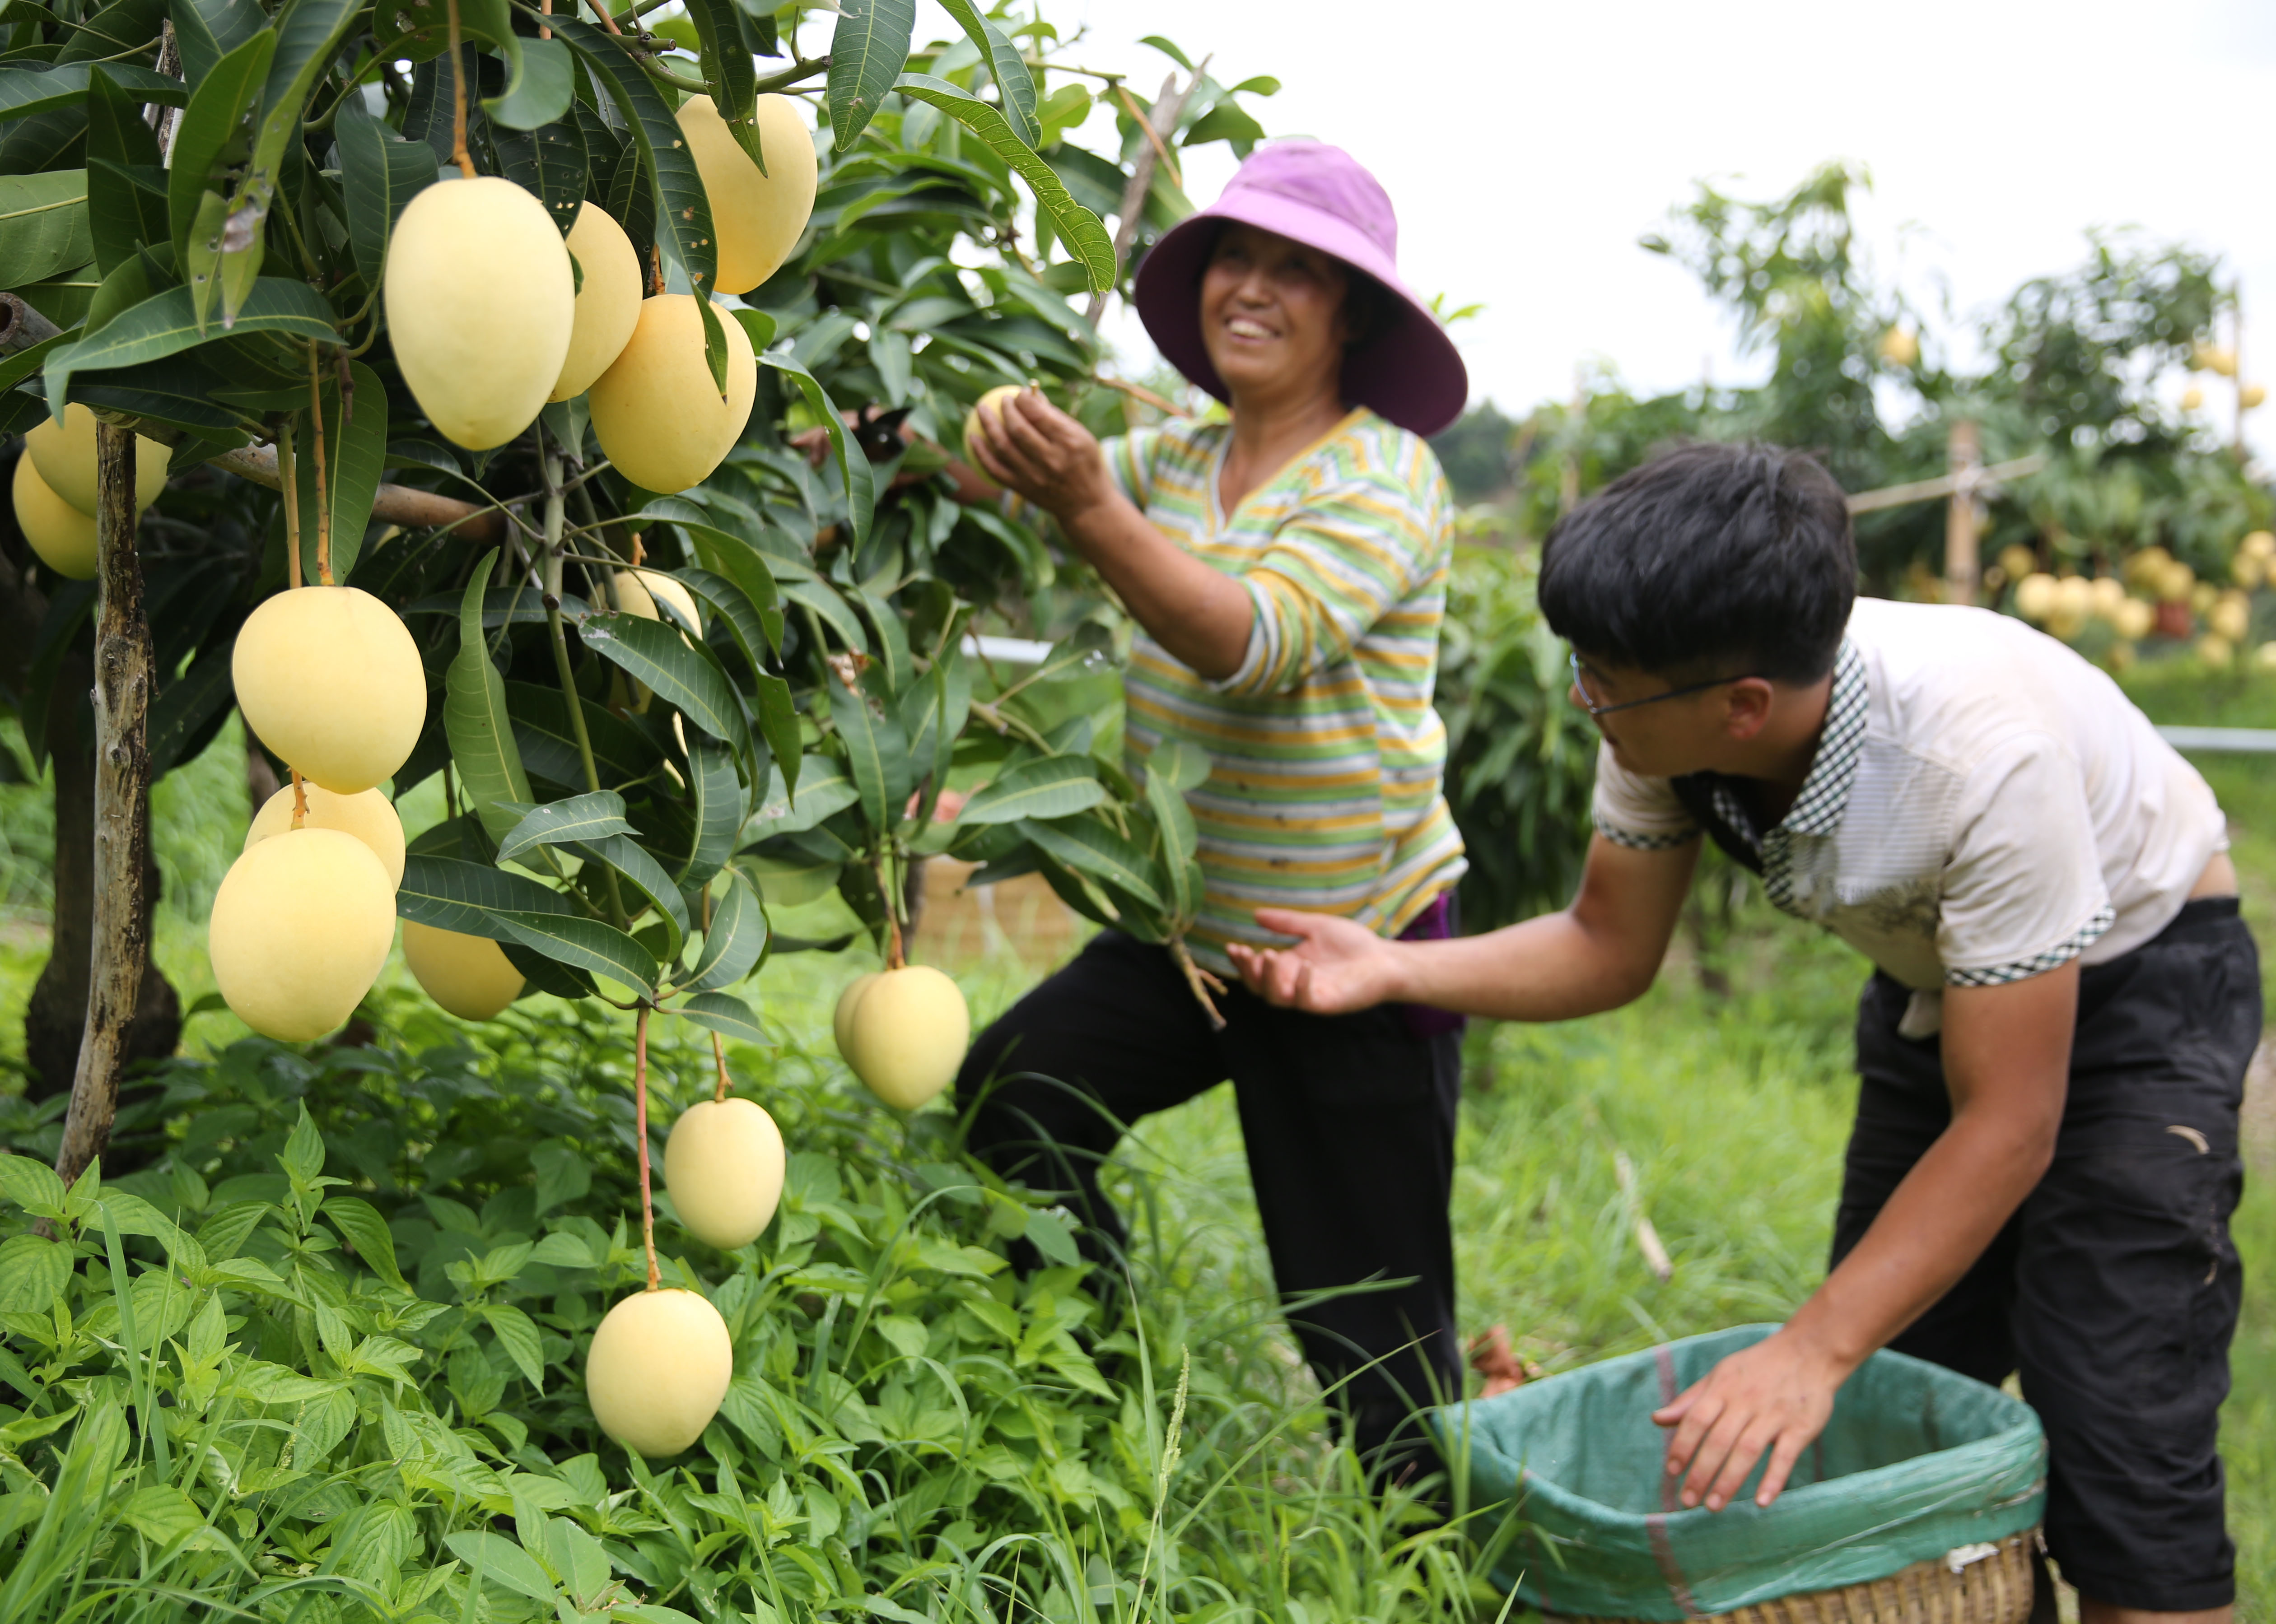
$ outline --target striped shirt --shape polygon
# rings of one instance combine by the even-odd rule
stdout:
[[[1204,680],[1141,632],[1126,673],[1127,764],[1134,776],[1159,741],[1172,735],[1208,752],[1213,770],[1187,797],[1197,827],[1205,895],[1188,942],[1199,960],[1226,970],[1224,942],[1278,942],[1255,923],[1259,905],[1337,914],[1394,937],[1466,870],[1461,839],[1441,790],[1446,735],[1431,704],[1452,544],[1453,500],[1433,455],[1422,438],[1361,409],[1223,515],[1218,479],[1232,435],[1227,423],[1179,421],[1115,439],[1104,448],[1116,482],[1151,522],[1194,555],[1244,583],[1255,609],[1249,641],[1240,669],[1222,681]]]

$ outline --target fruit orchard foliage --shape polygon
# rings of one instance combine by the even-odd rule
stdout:
[[[2272,501],[2200,416],[2175,412],[2159,388],[2211,333],[2225,298],[2208,255],[2120,237],[2096,237],[2082,267],[2026,284],[1976,323],[1982,362],[1971,369],[1932,345],[1909,360],[1884,338],[1921,324],[1900,294],[1875,281],[1855,251],[1849,209],[1864,172],[1834,164],[1771,203],[1741,202],[1707,187],[1644,246],[1688,268],[1735,321],[1742,346],[1770,362],[1764,383],[1636,398],[1609,370],[1586,375],[1574,403],[1544,405],[1509,431],[1501,475],[1480,465],[1473,436],[1459,434],[1452,449],[1474,489],[1514,484],[1511,523],[1481,514],[1478,531],[1524,553],[1566,508],[1676,439],[1756,437],[1816,450],[1847,490],[1864,491],[1945,474],[1950,424],[1963,417],[1979,423],[1986,464],[2045,452],[2051,465],[1991,504],[1980,550],[1987,564],[2020,545],[2041,571],[2117,575],[2131,556],[2161,545],[2208,581],[2226,581],[2242,537],[2271,522]],[[1449,794],[1469,839],[1473,869],[1461,891],[1467,928],[1485,928],[1566,903],[1585,846],[1593,741],[1575,735],[1562,706],[1564,676],[1530,603],[1529,562],[1510,575],[1506,551],[1479,549],[1457,563],[1439,702],[1451,732]],[[1867,591],[1900,596],[1932,591],[1942,573],[1946,505],[1929,502],[1859,514],[1856,528]],[[2000,570],[1986,576],[1987,599],[2006,607],[2013,584]]]
[[[1096,80],[1051,70],[1054,29],[949,0],[947,40],[917,48],[911,0],[846,8],[821,53],[800,54],[802,7],[692,0],[696,54],[503,0],[464,0],[468,148],[478,167],[535,192],[565,227],[582,198],[612,214],[670,288],[712,282],[710,207],[671,116],[688,90],[745,109],[762,87],[812,94],[825,151],[812,224],[794,258],[732,313],[762,354],[757,402],[740,442],[704,484],[663,497],[600,467],[581,398],[555,405],[521,437],[477,456],[429,426],[396,371],[376,294],[391,224],[452,153],[453,64],[442,4],[298,0],[274,19],[247,0],[129,0],[94,16],[66,1],[11,24],[11,65],[0,71],[0,191],[31,212],[0,213],[0,279],[65,330],[0,363],[0,427],[27,430],[69,400],[127,417],[173,444],[174,482],[141,533],[159,671],[150,739],[158,771],[201,748],[228,712],[230,647],[248,611],[285,582],[284,522],[275,494],[201,466],[246,440],[293,441],[302,511],[315,514],[314,446],[326,447],[334,569],[403,614],[419,638],[430,686],[426,728],[394,791],[448,770],[453,816],[414,836],[398,904],[405,918],[501,941],[535,988],[580,997],[598,975],[732,1036],[755,1035],[748,998],[732,991],[773,951],[764,897],[835,883],[881,939],[912,856],[945,848],[1006,874],[1039,869],[1079,909],[1167,939],[1192,912],[1191,825],[1122,776],[1111,708],[1073,716],[1044,702],[1113,641],[1097,594],[1026,524],[950,501],[930,444],[904,449],[892,421],[952,444],[966,407],[990,385],[1036,379],[1101,430],[1124,421],[1124,397],[1096,384],[1096,336],[1068,301],[1116,279],[1106,230],[1146,137],[1118,99],[1114,143],[1095,153],[1067,138],[1091,110]],[[368,519],[381,478],[505,507],[514,532],[503,557],[444,532],[391,534]],[[34,752],[45,751],[45,684],[90,609],[88,588],[41,580],[39,656],[17,702]],[[1007,686],[961,650],[981,612],[1016,631],[1074,639],[1042,672]],[[616,612],[608,580],[635,552],[693,593],[703,629]],[[1271,93],[1268,79],[1228,89],[1203,78],[1171,140],[1248,145],[1263,133],[1234,96]],[[995,781],[955,823],[930,822],[951,775]],[[1165,178],[1147,199],[1138,246],[1191,207]],[[815,468],[787,436],[819,424],[831,453]],[[155,110],[186,104],[164,168]],[[179,44],[181,79],[154,71],[165,24]],[[556,663],[545,596],[558,598],[570,672]]]
[[[1104,1318],[1063,1216],[1005,1190],[956,1157],[952,1117],[890,1118],[822,1060],[733,1050],[794,1146],[779,1217],[755,1246],[714,1253],[663,1216],[665,1284],[701,1281],[731,1327],[737,1371],[725,1406],[687,1457],[649,1468],[599,1436],[583,1397],[586,1350],[604,1307],[641,1281],[626,1033],[609,1020],[509,1015],[471,1039],[404,995],[384,994],[376,1045],[300,1051],[255,1038],[163,1073],[163,1097],[128,1108],[127,1128],[171,1122],[168,1155],[124,1181],[65,1193],[35,1155],[1,1157],[0,1614],[19,1624],[89,1618],[145,1624],[232,1616],[305,1624],[635,1620],[652,1624],[801,1624],[818,1620],[1199,1620],[1438,1617],[1483,1573],[1450,1530],[1401,1534],[1336,1459],[1300,1453],[1292,1436],[1322,1424],[1245,1305],[1253,1286],[1212,1272],[1211,1248],[1144,1248],[1134,1309]],[[668,1104],[708,1097],[711,1055],[664,1031],[652,1061]],[[27,1152],[54,1140],[20,1103],[2,1127]],[[26,1233],[33,1213],[72,1216],[77,1239],[56,1243]],[[1021,1278],[1006,1265],[1009,1237],[1034,1245],[1044,1265]],[[1180,1432],[1170,1431],[1181,1346],[1193,1355]]]

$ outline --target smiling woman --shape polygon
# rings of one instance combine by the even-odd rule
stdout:
[[[1141,626],[1127,675],[1128,765],[1135,777],[1165,743],[1207,755],[1210,773],[1185,799],[1196,831],[1202,901],[1188,942],[1203,965],[1229,970],[1228,943],[1271,943],[1253,911],[1265,904],[1338,914],[1384,936],[1449,934],[1449,892],[1466,864],[1441,788],[1445,732],[1431,704],[1451,539],[1452,499],[1423,436],[1453,421],[1468,393],[1463,363],[1428,309],[1399,282],[1393,210],[1372,177],[1337,148],[1292,140],[1261,149],[1214,204],[1160,239],[1137,273],[1136,305],[1159,349],[1195,383],[1230,406],[1229,421],[1176,421],[1102,444],[1032,390],[980,414],[969,451],[986,477],[1044,510],[1115,589]],[[1163,947],[1109,930],[979,1038],[957,1085],[975,1113],[969,1142],[1008,1173],[1065,1193],[1089,1223],[1092,1248],[1111,1252],[1123,1233],[1095,1177],[1127,1124],[1233,1078],[1279,1289],[1309,1295],[1386,1278],[1409,1285],[1316,1301],[1295,1328],[1324,1384],[1348,1375],[1356,1445],[1386,1468],[1417,1446],[1394,1446],[1411,1404],[1458,1385],[1447,1202],[1456,1097],[1459,1021],[1410,1009],[1327,1017],[1271,1008],[1236,988],[1213,1022]]]

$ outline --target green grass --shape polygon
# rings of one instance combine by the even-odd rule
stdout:
[[[1466,1332],[1506,1324],[1522,1354],[1551,1370],[1726,1324],[1780,1317],[1821,1278],[1854,1090],[1848,1023],[1864,967],[1839,944],[1767,913],[1757,899],[1738,909],[1739,928],[1708,952],[1680,950],[1652,994],[1628,1011],[1560,1027],[1473,1028],[1454,1200]],[[1185,1298],[1178,1311],[1196,1347],[1214,1342],[1235,1357],[1294,1363],[1294,1348],[1270,1313],[1270,1281],[1228,1089],[1143,1125],[1114,1180],[1139,1218],[1154,1289]],[[2224,1429],[2245,1618],[2276,1620],[2276,1298],[2265,1272],[2276,1264],[2276,1198],[2260,1165],[2235,1221],[2249,1280]],[[202,914],[248,816],[236,730],[161,785],[153,815],[167,899],[158,918],[158,958],[187,1003],[212,987],[202,953]],[[1312,1623],[1377,1613],[1401,1530],[1306,1511],[1326,1468],[1316,1444],[1304,1444],[1281,1463],[1282,1508],[1250,1500],[1213,1536],[1247,1547],[1278,1537],[1331,1540],[1349,1546],[1334,1560],[1298,1565],[1301,1593],[1280,1595],[1273,1561],[1258,1559],[1255,1616]],[[12,1036],[44,951],[42,877],[51,834],[39,786],[0,785],[0,1027]],[[2249,914],[2265,940],[2276,940],[2276,757],[2206,756],[2198,762],[2230,815]],[[798,954],[772,962],[758,983],[767,1015],[796,1046],[828,1053],[827,1018],[839,986],[870,962],[858,949],[844,955]],[[2161,721],[2276,727],[2276,677],[2207,682],[2186,672],[2143,672],[2128,686]],[[979,1021],[1001,1010],[1033,976],[1006,960],[961,973]],[[1669,1281],[1656,1280],[1637,1250],[1633,1218],[1647,1212],[1676,1263]],[[192,1050],[216,1050],[243,1030],[223,1011],[196,1016],[185,1041]],[[823,935],[836,917],[823,903],[784,929]],[[1701,962],[1718,971],[1729,992],[1706,990]],[[1633,1188],[1621,1190],[1615,1153],[1631,1160]]]

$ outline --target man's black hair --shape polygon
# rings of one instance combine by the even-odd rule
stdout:
[[[1832,669],[1855,597],[1857,569],[1854,537],[1842,489],[1816,461],[1802,452],[1769,444],[1703,444],[1680,445],[1620,478],[1558,522],[1544,544],[1537,595],[1549,626],[1583,656],[1654,672],[1696,677],[1756,675],[1794,682],[1816,681]]]

